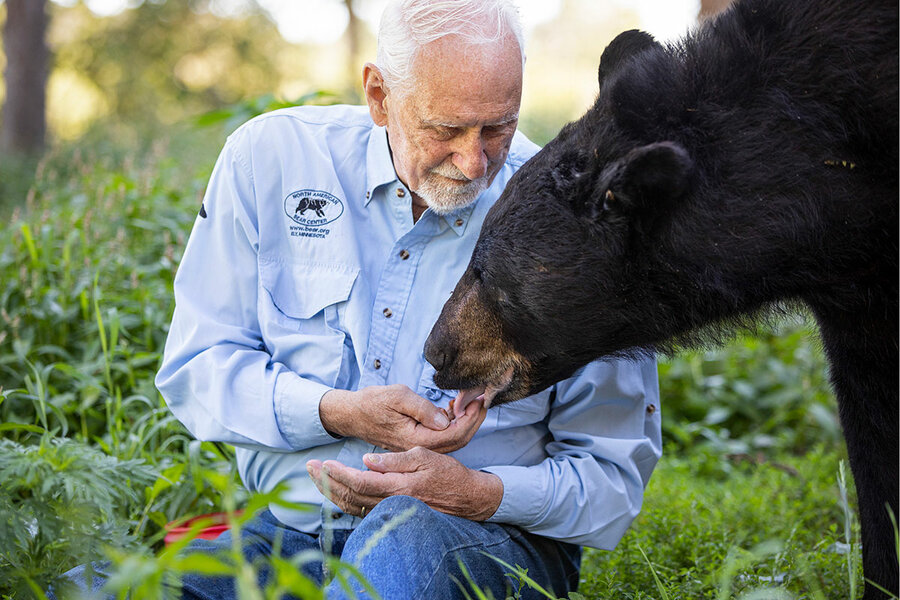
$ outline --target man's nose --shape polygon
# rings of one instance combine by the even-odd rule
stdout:
[[[472,133],[460,140],[460,144],[457,148],[453,156],[453,163],[468,179],[472,180],[480,178],[486,175],[488,164],[488,158],[485,151],[485,147],[479,134]]]

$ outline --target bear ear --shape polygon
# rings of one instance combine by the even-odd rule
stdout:
[[[687,190],[694,169],[693,162],[686,150],[676,142],[666,141],[643,146],[633,149],[623,158],[610,164],[604,169],[587,201],[579,208],[589,221],[594,221],[645,216],[659,214],[659,209],[684,195]]]
[[[661,201],[673,200],[681,197],[687,189],[693,170],[693,161],[684,147],[675,142],[665,141],[642,146],[632,150],[620,162],[614,176],[610,182],[609,188],[614,194],[619,192],[636,203],[650,203],[657,204]]]
[[[607,77],[629,58],[649,48],[660,46],[649,33],[637,30],[630,30],[622,33],[612,40],[602,53],[598,70],[598,80],[601,87],[605,78]]]

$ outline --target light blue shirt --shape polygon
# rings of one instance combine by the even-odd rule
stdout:
[[[310,512],[271,506],[279,521],[312,534],[326,527],[352,528],[359,522],[324,499],[306,473],[306,461],[334,459],[362,470],[362,454],[380,450],[358,439],[336,439],[322,427],[317,409],[321,396],[332,388],[355,390],[371,385],[404,384],[443,408],[456,393],[439,390],[423,354],[424,340],[468,262],[485,215],[515,171],[538,149],[517,132],[507,159],[492,184],[473,204],[445,217],[428,210],[413,224],[410,193],[395,175],[384,128],[374,126],[365,107],[294,107],[266,114],[245,124],[230,136],[218,160],[175,279],[176,306],[156,384],[173,412],[197,438],[234,444],[241,478],[249,490],[270,491],[281,481],[288,484],[287,500],[312,506]],[[656,361],[592,363],[570,378],[533,397],[493,408],[469,445],[451,454],[468,467],[496,473],[504,484],[503,500],[491,521],[513,524],[546,537],[602,548],[613,548],[639,511],[645,486],[662,450]]]

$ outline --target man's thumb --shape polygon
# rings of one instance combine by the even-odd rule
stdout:
[[[450,425],[450,420],[445,412],[440,408],[423,398],[416,396],[415,413],[415,419],[424,426],[438,431],[446,429]]]

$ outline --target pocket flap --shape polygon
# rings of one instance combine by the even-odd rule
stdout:
[[[445,390],[440,388],[435,384],[433,379],[436,371],[432,365],[425,360],[423,355],[423,371],[421,375],[417,392],[430,400],[435,401],[439,399],[443,396],[450,398],[455,397],[457,392],[454,390]]]
[[[287,316],[304,319],[310,318],[328,306],[347,300],[359,271],[359,267],[353,267],[315,263],[290,263],[269,261],[260,258],[259,267],[260,284],[266,289],[276,307]]]

